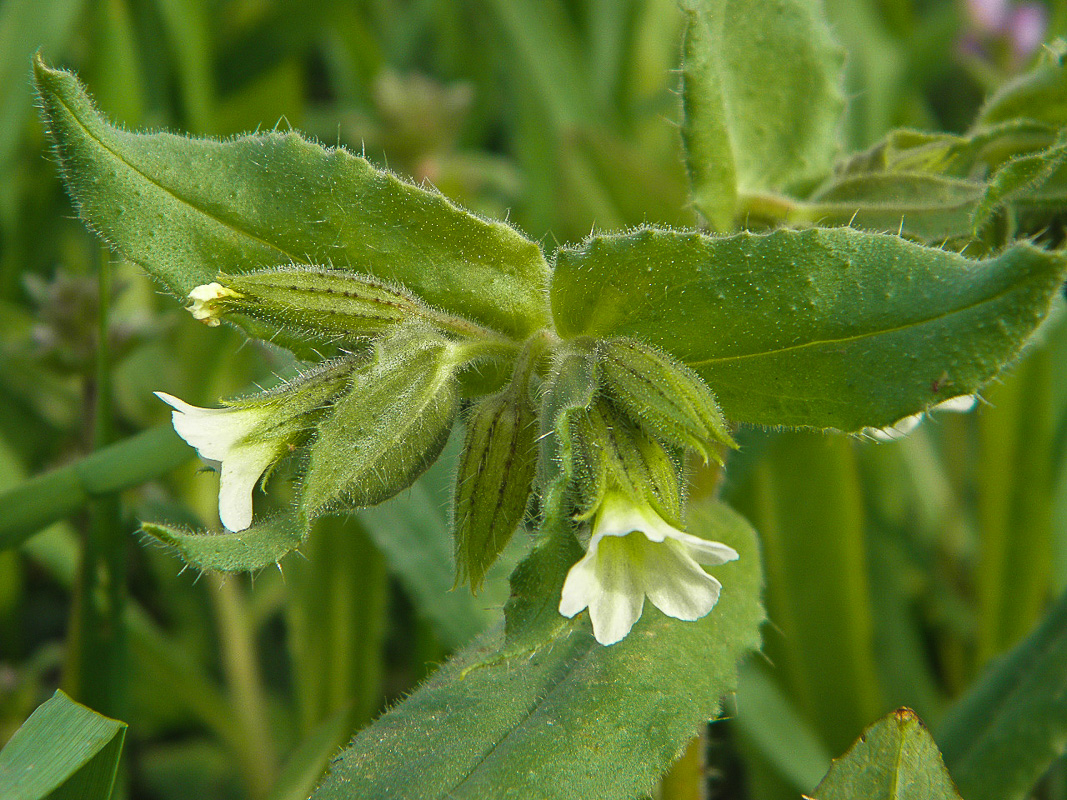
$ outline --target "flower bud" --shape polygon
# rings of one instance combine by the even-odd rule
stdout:
[[[376,345],[376,360],[354,374],[349,392],[335,404],[333,414],[320,425],[303,486],[301,506],[308,519],[339,509],[364,507],[383,502],[409,486],[437,459],[447,440],[458,408],[455,345],[429,328],[404,328]]]
[[[634,339],[619,338],[601,341],[597,346],[598,364],[602,382],[616,405],[660,438],[672,444],[698,451],[706,462],[711,458],[721,463],[722,459],[714,447],[716,443],[736,447],[714,396],[702,379],[688,367]]]
[[[210,320],[217,326],[219,317],[225,313],[238,313],[261,321],[275,328],[323,338],[342,338],[377,334],[403,321],[420,315],[424,308],[418,300],[403,291],[368,276],[346,271],[309,267],[290,267],[219,277],[219,282],[197,287],[190,294],[190,310],[196,318]]]
[[[606,399],[598,399],[585,414],[577,418],[574,427],[574,449],[584,464],[580,474],[586,480],[576,488],[580,497],[578,519],[588,518],[610,492],[619,492],[640,499],[656,508],[659,514],[675,524],[680,524],[681,506],[677,464],[661,443],[617,410]]]
[[[516,380],[501,393],[484,398],[474,406],[467,423],[467,435],[456,478],[453,514],[457,575],[457,583],[468,581],[475,592],[479,589],[487,570],[501,553],[524,517],[536,471],[537,414],[530,401],[526,381]]]

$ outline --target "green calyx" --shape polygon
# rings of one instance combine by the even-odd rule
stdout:
[[[328,512],[374,505],[388,499],[412,484],[436,459],[447,440],[459,408],[454,344],[430,329],[405,327],[377,344],[373,363],[354,373],[347,393],[335,404],[332,414],[318,429],[302,491],[301,512],[312,519]]]

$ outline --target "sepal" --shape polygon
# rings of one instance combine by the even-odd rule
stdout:
[[[411,485],[436,459],[446,443],[458,409],[456,345],[431,329],[405,326],[392,336],[378,342],[374,361],[354,374],[348,393],[337,402],[333,414],[319,427],[302,489],[301,510],[309,519],[337,510],[365,507],[381,503]]]
[[[537,415],[529,396],[527,383],[518,377],[503,392],[484,398],[475,404],[468,419],[466,439],[456,478],[453,512],[457,583],[468,582],[474,592],[480,588],[487,570],[501,553],[524,518],[537,467]]]
[[[634,338],[614,338],[601,341],[597,348],[599,370],[603,384],[616,405],[660,438],[676,446],[696,450],[706,461],[713,459],[721,464],[723,460],[715,444],[737,448],[714,396],[703,380],[692,369]]]

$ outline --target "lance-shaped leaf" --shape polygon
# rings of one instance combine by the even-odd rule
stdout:
[[[910,709],[904,708],[894,712],[871,726],[845,755],[835,761],[827,775],[819,785],[811,800],[960,800],[932,736]]]
[[[342,149],[327,149],[292,133],[269,132],[221,142],[166,134],[134,134],[106,123],[72,73],[51,69],[38,59],[35,71],[41,105],[68,188],[84,221],[125,258],[138,264],[180,296],[224,273],[233,274],[294,263],[331,265],[402,285],[429,304],[510,335],[522,336],[546,323],[543,291],[548,271],[538,246],[503,223],[487,221],[458,208],[441,195],[409,184]]]
[[[477,642],[444,667],[422,688],[356,737],[312,798],[326,800],[356,797],[394,797],[412,800],[561,796],[621,800],[645,794],[665,768],[679,755],[699,725],[716,714],[720,698],[736,686],[738,660],[759,645],[758,627],[764,616],[758,600],[761,580],[758,550],[752,530],[742,518],[721,504],[693,509],[691,532],[727,543],[740,553],[740,560],[713,569],[724,585],[718,604],[708,616],[691,623],[668,618],[649,607],[628,638],[608,648],[595,643],[583,617],[565,621],[549,647],[510,656],[502,651],[499,631]]]
[[[1067,266],[1064,256],[1020,244],[987,261],[976,261],[893,237],[841,228],[710,237],[699,234],[646,229],[619,236],[592,237],[578,248],[558,251],[551,293],[555,321],[561,336],[630,336],[650,342],[685,362],[708,382],[728,418],[751,423],[859,430],[866,426],[882,428],[947,398],[974,392],[1012,358],[1046,315]]]
[[[844,52],[835,44],[816,4],[805,0],[786,0],[770,3],[760,0],[687,0],[682,4],[687,19],[683,50],[683,134],[696,207],[716,230],[729,230],[733,224],[738,194],[779,191],[816,179],[828,172],[836,150],[836,133],[843,107],[840,74]]]
[[[995,661],[949,712],[937,733],[946,761],[967,800],[1021,800],[1029,795],[1035,783],[1063,753],[1062,743],[1067,739],[1067,645],[1067,595],[1063,595],[1033,632],[1021,643]]]
[[[185,562],[199,569],[232,572],[255,571],[280,561],[282,557],[299,547],[308,534],[308,524],[293,514],[280,514],[256,523],[243,531],[219,533],[195,531],[185,527],[160,523],[142,523],[143,533],[174,549]]]
[[[309,519],[334,510],[364,507],[380,503],[406,488],[434,462],[446,443],[459,407],[453,344],[435,334],[417,329],[401,331],[396,336],[379,343],[376,361],[354,375],[350,391],[336,403],[330,417],[320,425],[302,488],[301,509]]]
[[[984,193],[985,185],[980,182],[932,174],[903,172],[885,172],[848,176],[826,187],[812,197],[802,208],[806,220],[823,226],[846,225],[884,233],[899,233],[922,242],[939,243],[951,239],[968,236],[972,229],[972,216]]]
[[[0,796],[12,800],[35,800],[69,798],[81,800],[108,800],[112,795],[127,727],[125,723],[105,717],[73,701],[60,690],[35,711],[0,752]]]

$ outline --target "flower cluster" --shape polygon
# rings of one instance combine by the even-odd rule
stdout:
[[[646,597],[666,615],[688,622],[706,616],[718,601],[722,584],[703,569],[739,558],[735,549],[682,531],[684,495],[677,452],[692,451],[707,461],[734,444],[712,393],[697,375],[668,356],[632,339],[561,343],[540,332],[512,355],[513,375],[503,388],[472,405],[454,503],[457,574],[476,588],[525,515],[531,493],[556,481],[566,502],[547,511],[561,515],[587,550],[565,576],[558,611],[571,619],[587,608],[595,639],[606,646],[624,639],[640,617]],[[457,339],[475,329],[448,318],[439,328],[424,324],[432,309],[398,289],[334,272],[309,270],[291,274],[257,273],[195,287],[189,295],[189,311],[211,327],[233,312],[298,331],[337,332],[340,318],[353,331],[374,334],[373,355],[361,361],[352,356],[324,363],[280,388],[215,409],[197,407],[161,391],[156,395],[171,407],[174,430],[220,471],[219,518],[228,532],[246,532],[253,524],[253,490],[283,457],[314,438],[301,483],[299,509],[304,520],[342,508],[375,505],[409,485],[438,454],[456,417],[459,401],[457,372],[479,345],[463,346]],[[559,352],[570,352],[572,369],[559,368]],[[543,386],[541,409],[534,400],[533,385]],[[554,347],[557,368],[544,372]],[[548,434],[538,436],[538,417]]]

